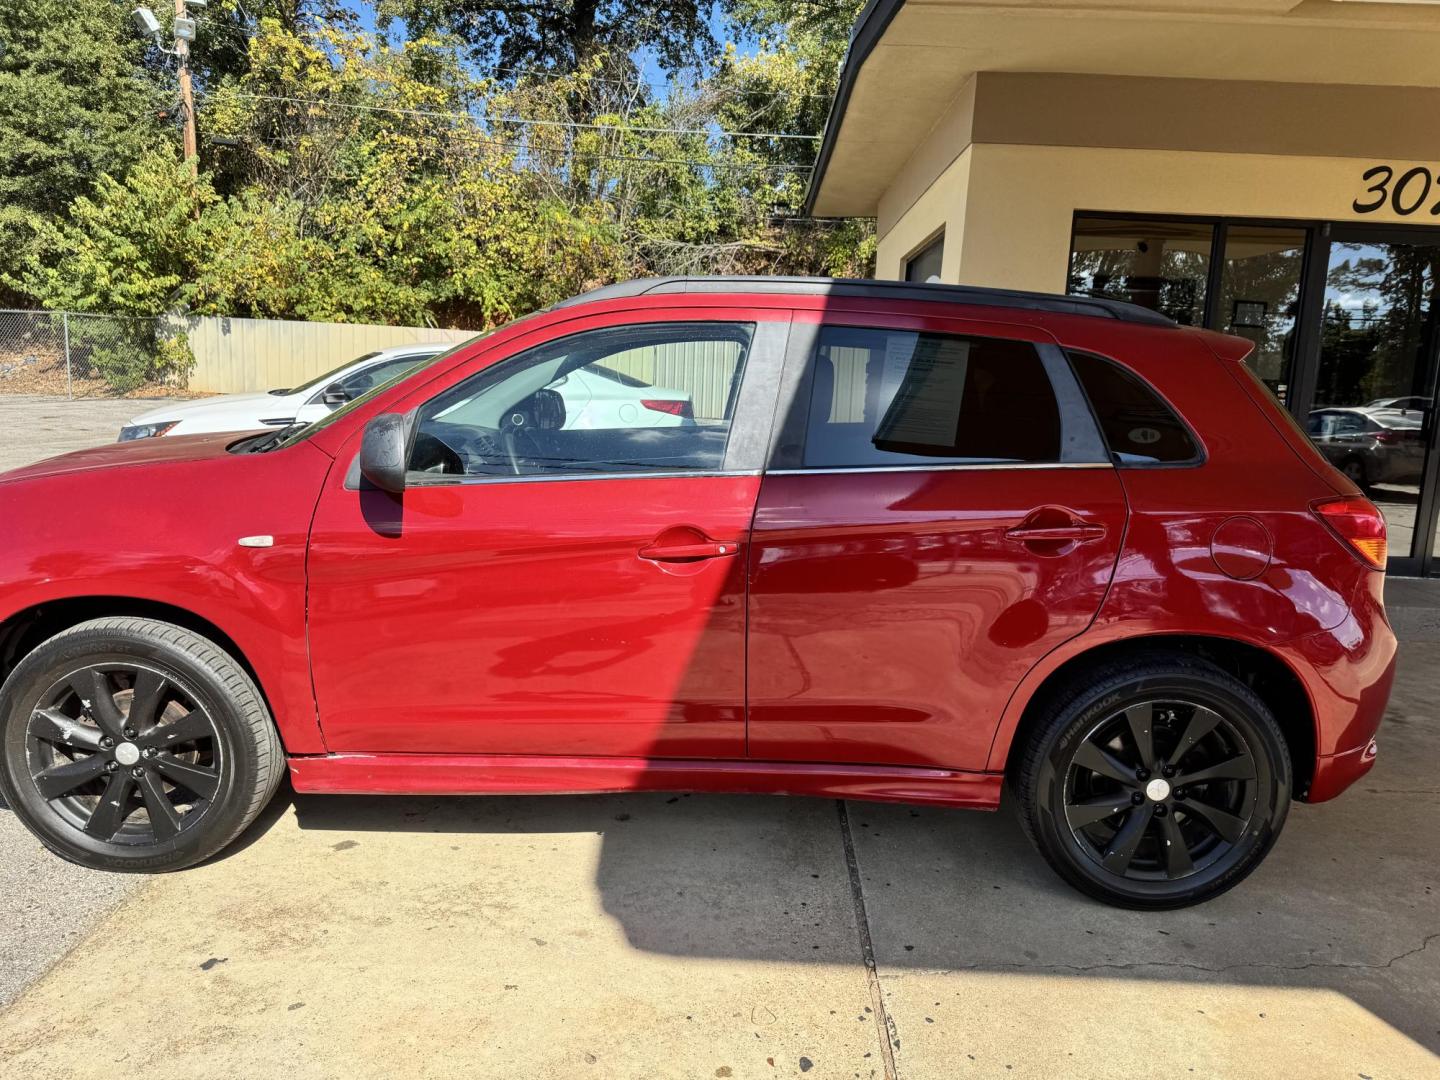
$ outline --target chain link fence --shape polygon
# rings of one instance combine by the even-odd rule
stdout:
[[[193,363],[185,334],[164,320],[79,313],[0,309],[0,394],[56,395],[74,398],[169,395],[183,389],[185,377]]]

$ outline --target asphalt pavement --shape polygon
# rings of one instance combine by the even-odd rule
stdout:
[[[0,1007],[59,959],[92,925],[145,882],[139,877],[88,871],[51,856],[24,830],[0,800],[0,895],[5,906],[0,918]],[[71,399],[0,394],[0,472],[71,450],[113,441],[124,421],[159,404],[156,400]]]

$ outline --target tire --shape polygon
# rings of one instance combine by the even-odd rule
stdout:
[[[1239,884],[1263,859],[1283,829],[1292,793],[1291,765],[1286,742],[1270,710],[1248,687],[1215,665],[1183,654],[1156,652],[1128,662],[1099,665],[1051,696],[1011,778],[1027,837],[1060,876],[1083,893],[1118,907],[1167,910],[1204,902]]]
[[[23,657],[0,689],[0,791],[17,816],[46,847],[68,860],[95,869],[128,872],[169,872],[199,863],[234,841],[268,803],[284,774],[283,751],[265,703],[254,682],[232,656],[211,641],[175,625],[144,618],[110,617],[85,622],[54,636]]]
[[[1352,457],[1342,462],[1339,470],[1363,492],[1368,492],[1371,484],[1367,467],[1363,459],[1356,457]]]

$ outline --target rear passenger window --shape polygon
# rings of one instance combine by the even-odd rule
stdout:
[[[1087,353],[1073,352],[1068,354],[1077,376],[1090,401],[1115,463],[1119,465],[1149,465],[1198,462],[1199,450],[1188,429],[1176,415],[1142,379],[1115,363]]]
[[[826,327],[821,332],[815,358],[803,464],[810,468],[874,467],[955,463],[1052,463],[1060,461],[1061,423],[1056,398],[1041,360],[1032,345],[1008,340],[907,331]]]

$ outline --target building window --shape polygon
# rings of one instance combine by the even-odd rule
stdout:
[[[1074,224],[1067,291],[1081,295],[1102,296],[1132,302],[1167,315],[1181,324],[1197,326],[1203,323],[1214,226],[1204,223],[1077,215]]]
[[[1256,346],[1247,363],[1283,404],[1288,400],[1298,325],[1299,303],[1307,235],[1304,228],[1234,224],[1225,228],[1218,304],[1214,318],[1214,329],[1251,340]]]
[[[944,247],[944,237],[943,232],[905,261],[904,280],[908,282],[920,282],[925,283],[940,282]]]

